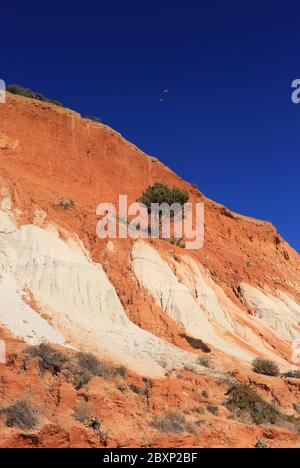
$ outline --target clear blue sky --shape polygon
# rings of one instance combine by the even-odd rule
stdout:
[[[272,221],[284,237],[299,251],[299,175],[300,105],[291,104],[291,81],[300,77],[300,1],[253,0],[161,1],[85,1],[77,4],[73,2],[4,2],[1,6],[0,42],[1,46],[0,77],[10,83],[15,82],[41,92],[84,114],[99,116],[101,120],[116,129],[146,152],[157,157],[186,179],[197,184],[206,195],[241,213]],[[160,93],[165,87],[172,90],[165,102],[159,103]]]

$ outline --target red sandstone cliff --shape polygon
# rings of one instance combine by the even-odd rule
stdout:
[[[0,405],[3,409],[26,393],[33,397],[40,413],[38,428],[29,431],[6,427],[5,418],[0,419],[1,445],[18,447],[175,446],[253,447],[261,439],[271,446],[300,446],[299,426],[300,380],[260,375],[252,371],[251,359],[258,357],[275,360],[283,373],[291,368],[291,343],[300,336],[300,257],[280,236],[272,224],[239,215],[208,199],[197,189],[180,178],[154,158],[148,156],[107,126],[84,119],[76,112],[25,98],[8,95],[7,105],[0,105],[0,155],[1,237],[0,336],[7,344],[8,362],[0,367]],[[130,202],[135,202],[148,185],[158,181],[187,190],[192,202],[203,202],[205,207],[205,244],[201,250],[187,251],[162,240],[151,240],[136,244],[131,239],[101,240],[96,237],[96,206],[103,201],[117,204],[119,194],[127,194]],[[54,336],[53,346],[70,356],[77,351],[64,345],[91,352],[114,366],[122,364],[128,369],[127,375],[108,379],[96,377],[78,391],[64,375],[41,374],[34,359],[27,362],[23,353],[34,338]],[[276,405],[289,419],[279,419],[276,424],[254,424],[248,416],[237,417],[225,404],[233,381],[248,383],[268,402]],[[184,430],[178,434],[161,433],[150,422],[167,409],[179,411],[194,426],[192,431]],[[89,403],[94,417],[101,419],[101,432],[74,419],[74,408],[83,401]],[[213,370],[197,365],[197,357],[203,358],[203,351],[193,348],[185,336],[193,335],[210,346],[209,357]],[[28,321],[33,333],[22,334],[22,320]],[[63,209],[61,200],[73,200],[71,209]],[[29,308],[24,318],[19,299]],[[176,288],[177,279],[185,289],[179,293]],[[162,298],[171,291],[165,306]],[[97,264],[102,268],[97,281]],[[34,314],[47,323],[39,321]]]

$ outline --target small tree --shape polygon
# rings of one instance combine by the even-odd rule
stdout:
[[[171,188],[166,185],[162,183],[156,183],[153,185],[148,187],[140,199],[139,202],[144,204],[147,208],[149,213],[151,212],[151,205],[157,203],[159,204],[166,203],[171,206],[173,204],[177,203],[182,206],[189,201],[189,197],[188,193],[176,187]]]
[[[162,228],[164,220],[168,221],[178,215],[184,204],[189,201],[189,194],[176,187],[171,188],[164,184],[160,183],[156,183],[153,185],[148,187],[139,200],[139,202],[145,205],[148,211],[148,213],[155,217],[156,227],[151,226],[151,232],[156,231],[160,238],[166,239],[170,234],[169,223],[165,232]],[[174,238],[169,239],[170,242],[184,248],[185,245],[179,233],[174,233]],[[154,208],[153,205],[157,205]]]

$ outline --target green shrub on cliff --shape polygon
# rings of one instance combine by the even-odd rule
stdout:
[[[6,87],[7,91],[13,94],[22,96],[53,104],[62,107],[62,104],[58,101],[50,99],[37,92],[34,92],[28,88],[25,88],[20,86],[16,84],[11,84]]]
[[[173,204],[177,203],[181,205],[181,206],[188,202],[189,198],[188,193],[176,187],[171,188],[166,185],[162,183],[156,183],[153,185],[148,187],[141,197],[139,202],[145,204],[149,212],[151,212],[151,204],[159,204],[166,203],[171,206]]]

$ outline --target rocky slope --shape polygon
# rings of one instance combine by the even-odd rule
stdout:
[[[8,94],[7,104],[0,106],[0,299],[0,337],[7,345],[7,363],[0,365],[0,407],[5,409],[26,394],[38,406],[38,425],[27,432],[15,426],[8,428],[4,412],[0,418],[1,446],[59,447],[82,446],[182,446],[251,447],[263,439],[268,446],[300,446],[299,424],[300,379],[260,375],[252,371],[251,361],[257,357],[274,360],[282,372],[297,368],[291,364],[292,344],[300,335],[300,257],[280,236],[272,224],[239,215],[208,199],[195,187],[182,180],[155,158],[147,156],[107,126],[83,118],[75,112],[52,105]],[[158,181],[187,190],[192,202],[203,202],[205,207],[205,244],[201,250],[188,251],[158,239],[134,241],[130,239],[100,240],[96,235],[96,208],[100,202],[118,203],[119,194],[128,194],[130,204],[138,199],[146,187]],[[78,390],[63,369],[53,375],[49,372],[41,373],[36,359],[27,359],[26,348],[45,341],[71,359],[79,350],[92,353],[111,367],[123,365],[128,371],[123,375],[96,376]],[[265,401],[273,404],[282,415],[274,424],[255,424],[247,411],[237,415],[226,403],[230,398],[230,387],[239,383],[249,383]],[[176,411],[182,418],[180,431],[164,431],[153,421],[167,410]],[[93,424],[76,420],[74,412],[78,405],[87,405],[91,418],[101,422],[101,430]],[[201,349],[194,347],[201,342],[207,346]]]

